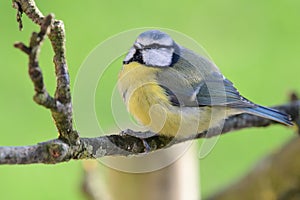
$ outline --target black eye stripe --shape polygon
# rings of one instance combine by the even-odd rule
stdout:
[[[140,50],[136,50],[136,52],[133,57],[133,61],[140,62],[138,63],[144,64],[143,58],[142,54]]]
[[[144,59],[143,61],[143,57],[141,51],[142,50],[136,49],[136,51],[132,58],[130,60],[126,61],[124,59],[123,64],[128,64],[132,62],[137,62],[141,64],[145,64]],[[172,61],[170,65],[171,68],[174,64],[176,64],[180,57],[181,56],[176,53],[173,53],[172,56]]]
[[[123,61],[123,64],[128,64],[132,62],[137,62],[141,64],[145,64],[143,60],[143,56],[142,55],[141,50],[138,49],[137,48],[135,53],[131,59],[127,61]]]

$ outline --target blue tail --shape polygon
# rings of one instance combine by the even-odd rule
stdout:
[[[291,117],[288,115],[279,111],[269,108],[261,106],[256,106],[258,107],[250,108],[245,108],[245,111],[248,113],[255,115],[272,120],[280,123],[286,125],[293,125],[292,120],[291,122]]]

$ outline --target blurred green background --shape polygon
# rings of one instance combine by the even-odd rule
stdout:
[[[274,1],[217,0],[183,1],[176,0],[172,1],[115,1],[53,1],[35,1],[44,14],[55,13],[57,19],[64,20],[67,38],[67,55],[72,84],[81,64],[92,49],[98,44],[114,34],[134,28],[154,26],[173,29],[188,35],[204,46],[226,77],[233,81],[242,94],[252,100],[263,105],[273,105],[287,102],[289,92],[293,90],[300,91],[299,77],[300,27],[300,1],[296,0]],[[33,89],[27,74],[27,57],[18,50],[13,48],[13,42],[18,41],[28,42],[31,32],[39,28],[23,15],[24,30],[20,32],[15,18],[16,12],[11,5],[11,1],[2,1],[0,16],[0,62],[1,66],[0,81],[0,112],[0,146],[33,144],[57,137],[56,130],[48,111],[38,106],[32,101]],[[292,130],[278,125],[266,128],[245,130],[222,136],[209,156],[200,160],[201,176],[201,191],[203,196],[207,196],[222,187],[234,181],[248,171],[256,162],[282,145],[293,135]],[[82,174],[81,161],[72,161],[56,165],[0,166],[0,199],[84,199],[79,187]],[[52,61],[52,52],[48,39],[42,48],[40,63],[43,70],[48,90],[52,93],[55,87],[55,82]]]

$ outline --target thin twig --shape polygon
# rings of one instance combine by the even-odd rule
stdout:
[[[19,30],[21,31],[23,28],[22,17],[23,11],[19,2],[13,1],[13,8],[17,9],[16,19],[19,24]]]
[[[26,53],[29,57],[29,75],[34,85],[35,92],[34,99],[36,103],[45,107],[51,110],[51,113],[57,128],[61,139],[65,141],[69,144],[79,144],[79,135],[77,131],[73,129],[73,119],[70,86],[70,80],[67,67],[65,53],[65,32],[63,22],[58,20],[54,20],[54,15],[51,14],[45,17],[43,15],[36,6],[34,0],[13,0],[14,7],[20,12],[20,10],[26,14],[32,21],[40,26],[40,32],[32,34],[29,47],[28,47],[22,43],[16,43],[14,46]],[[57,80],[55,94],[53,98],[47,91],[44,85],[42,71],[38,62],[38,57],[41,45],[46,35],[48,35],[52,45],[54,53],[53,61],[55,66],[56,80]]]
[[[31,53],[31,49],[24,44],[25,43],[20,42],[16,42],[14,45],[14,47],[19,49],[28,55]]]

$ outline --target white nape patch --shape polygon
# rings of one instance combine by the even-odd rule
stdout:
[[[165,67],[170,66],[172,62],[172,58],[174,50],[173,48],[158,48],[156,49],[146,49],[142,51],[143,59],[143,60],[145,64],[150,66]]]

